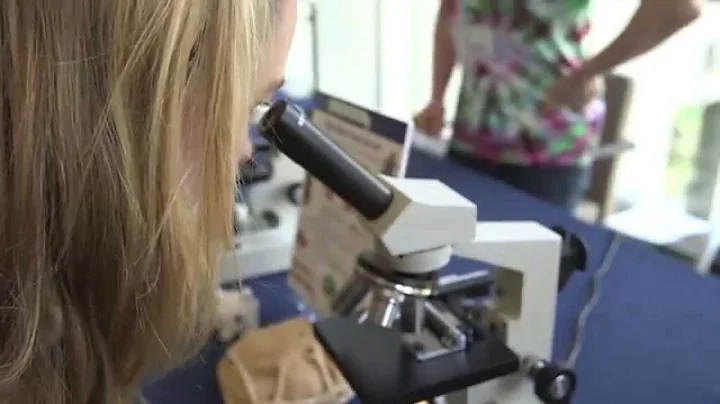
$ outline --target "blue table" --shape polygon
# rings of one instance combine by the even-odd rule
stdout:
[[[720,361],[720,279],[697,276],[687,264],[664,255],[641,243],[629,240],[623,242],[602,285],[602,297],[587,325],[583,350],[576,367],[580,383],[574,404],[637,404],[720,403],[720,384],[717,379],[717,365]],[[535,220],[547,225],[562,225],[584,237],[589,246],[589,272],[573,276],[559,299],[554,349],[556,358],[565,358],[570,348],[578,315],[590,292],[592,274],[599,265],[609,246],[613,235],[610,231],[580,223],[563,211],[468,170],[452,162],[437,160],[415,153],[409,163],[408,176],[438,178],[478,204],[478,215],[480,220]],[[214,375],[216,363],[224,347],[211,343],[199,358],[147,388],[147,398],[153,404],[222,403]],[[269,323],[297,315],[295,298],[289,289],[284,274],[248,281],[262,302],[262,321]],[[468,268],[469,262],[452,262],[451,269],[462,270]]]

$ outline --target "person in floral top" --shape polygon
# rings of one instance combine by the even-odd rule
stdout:
[[[649,51],[700,16],[701,0],[642,0],[631,21],[610,45],[593,57],[587,58],[582,49],[583,41],[590,29],[589,11],[591,0],[441,0],[435,35],[433,87],[431,102],[414,118],[417,128],[429,134],[439,134],[444,124],[443,99],[451,71],[456,63],[461,63],[464,69],[463,80],[454,127],[451,156],[495,178],[556,204],[573,209],[580,200],[589,182],[593,148],[597,145],[605,110],[602,94],[602,76],[617,66]]]

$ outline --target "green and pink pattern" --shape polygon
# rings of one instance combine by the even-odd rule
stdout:
[[[551,112],[542,112],[543,96],[549,87],[560,77],[578,66],[583,60],[581,43],[589,30],[588,11],[590,0],[457,0],[459,5],[455,35],[459,58],[464,63],[465,71],[454,131],[455,146],[493,162],[526,165],[562,165],[589,164],[590,152],[596,144],[605,113],[604,102],[598,98],[579,113],[563,107]]]

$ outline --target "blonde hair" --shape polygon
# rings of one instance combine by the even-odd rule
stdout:
[[[230,235],[235,170],[234,152],[247,136],[248,113],[263,48],[269,43],[272,20],[272,0],[7,0],[0,3],[0,299],[0,403],[124,403],[132,399],[133,389],[144,379],[186,359],[206,338],[214,307],[215,264]],[[191,182],[195,191],[185,192]]]

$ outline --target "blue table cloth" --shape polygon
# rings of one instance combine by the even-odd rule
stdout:
[[[697,276],[688,265],[636,241],[626,240],[622,244],[602,285],[602,296],[587,325],[582,353],[576,367],[580,383],[574,404],[638,404],[720,403],[720,385],[717,368],[720,358],[720,279]],[[613,235],[610,231],[581,223],[563,211],[448,161],[437,160],[414,152],[409,164],[408,177],[438,178],[477,204],[479,220],[535,220],[546,225],[561,225],[583,236],[590,248],[588,273],[574,275],[559,298],[554,349],[555,359],[565,359],[570,350],[578,315],[589,296],[592,276],[609,248]],[[197,359],[146,388],[146,397],[152,404],[222,403],[215,377],[215,364],[225,348],[212,342]],[[296,299],[288,287],[284,274],[248,281],[261,301],[263,322],[267,324],[298,315]],[[465,261],[455,261],[450,265],[453,270],[469,269],[473,264]]]

